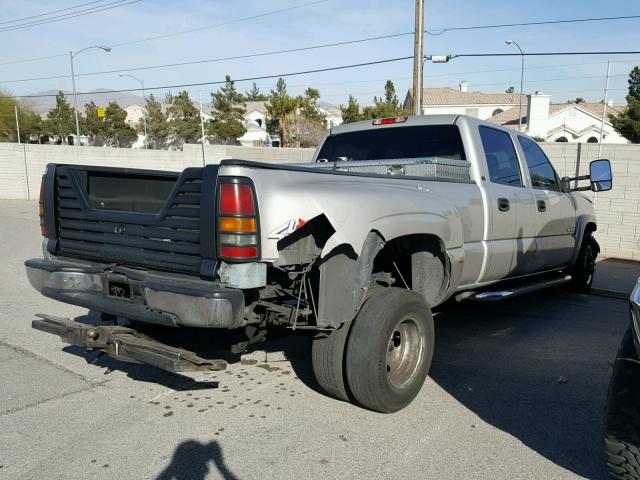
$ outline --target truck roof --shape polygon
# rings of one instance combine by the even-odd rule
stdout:
[[[338,134],[375,128],[396,128],[406,126],[433,125],[449,125],[454,124],[461,115],[453,114],[437,114],[433,115],[407,116],[405,121],[401,123],[397,123],[385,125],[373,125],[373,120],[366,120],[339,125],[331,128],[330,134]],[[404,116],[397,118],[405,118]]]

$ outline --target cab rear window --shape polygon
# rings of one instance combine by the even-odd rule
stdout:
[[[364,160],[409,159],[437,157],[454,160],[466,160],[463,144],[458,127],[454,125],[424,125],[422,126],[409,126],[385,128],[376,128],[333,135],[327,137],[318,154],[318,160],[331,162],[343,160],[351,161]]]

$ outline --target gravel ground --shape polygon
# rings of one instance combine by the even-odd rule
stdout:
[[[606,391],[616,349],[628,324],[628,306],[624,300],[549,291],[502,303],[458,305],[436,315],[436,350],[431,374],[417,399],[406,409],[390,416],[374,413],[325,397],[314,382],[310,366],[308,337],[287,337],[264,344],[224,371],[190,376],[168,374],[147,366],[121,363],[62,344],[58,338],[29,328],[34,312],[73,317],[85,315],[87,311],[44,299],[28,285],[22,261],[41,254],[36,202],[0,201],[0,237],[4,251],[0,265],[0,379],[0,479],[106,478],[202,479],[207,478],[324,478],[439,478],[448,479],[605,478],[602,447],[602,423]]]

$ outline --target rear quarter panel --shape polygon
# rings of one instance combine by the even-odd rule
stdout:
[[[372,230],[378,231],[386,241],[405,234],[426,233],[438,235],[447,249],[462,248],[466,242],[481,242],[484,228],[484,219],[481,193],[475,183],[464,183],[401,178],[376,177],[274,169],[234,165],[220,167],[219,176],[240,176],[252,178],[255,186],[260,215],[262,250],[262,261],[273,262],[278,259],[277,238],[270,238],[271,234],[290,222],[300,220],[307,221],[323,213],[336,231],[323,248],[322,255],[326,255],[339,245],[349,244],[356,254],[360,253],[367,235]]]

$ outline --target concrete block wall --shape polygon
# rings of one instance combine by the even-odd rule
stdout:
[[[0,144],[0,198],[7,199],[25,199],[29,198],[28,184],[27,179],[27,165],[24,145],[4,143]]]
[[[0,199],[38,199],[40,178],[47,163],[63,163],[180,171],[188,167],[201,166],[203,162],[202,145],[185,145],[182,151],[140,150],[94,147],[81,147],[46,145],[24,145],[0,143]],[[601,246],[603,256],[640,260],[640,145],[603,145],[601,157],[611,159],[614,178],[614,190],[595,195],[587,192],[595,201],[595,208],[599,226],[596,236]],[[232,158],[272,163],[291,163],[311,161],[315,149],[242,147],[218,145],[206,145],[205,150],[206,163],[217,164],[223,159]],[[560,176],[576,176],[576,165],[580,175],[587,174],[590,161],[598,158],[598,144],[547,143],[541,144]]]
[[[598,155],[599,145],[592,144],[546,143],[542,147],[561,176],[576,176],[576,164],[580,175],[589,174],[589,162],[603,157],[611,161],[613,177],[613,190],[599,193],[584,192],[594,200],[598,229],[595,236],[601,247],[601,256],[638,260],[640,261],[640,145],[602,145],[602,153]]]
[[[44,145],[0,143],[0,199],[38,199],[40,179],[48,163],[60,163],[84,165],[107,166],[159,170],[180,171],[188,167],[203,166],[202,145],[185,145],[181,151],[106,148],[104,147],[79,147],[63,145]],[[206,145],[205,150],[206,164],[218,164],[221,160],[232,158],[274,163],[290,163],[311,161],[315,149],[240,147],[236,146]]]

